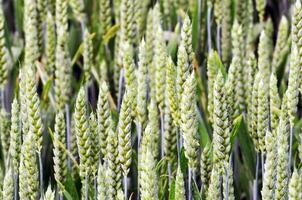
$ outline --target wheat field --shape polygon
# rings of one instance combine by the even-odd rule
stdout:
[[[11,200],[214,200],[302,200],[302,0],[46,0],[0,0],[0,11],[0,199]]]

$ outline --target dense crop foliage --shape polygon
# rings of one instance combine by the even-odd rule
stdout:
[[[175,200],[216,200],[251,199],[302,200],[302,194],[302,31],[302,0],[289,1],[263,0],[55,0],[2,0],[0,6],[0,199],[43,200],[126,200],[131,199],[154,200],[164,199]]]

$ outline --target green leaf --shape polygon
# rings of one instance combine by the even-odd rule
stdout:
[[[198,132],[199,130],[200,139],[200,143],[203,148],[207,145],[208,142],[209,144],[211,140],[210,139],[207,129],[205,125],[205,123],[203,119],[200,119],[199,123]]]
[[[74,64],[75,64],[82,54],[84,49],[84,43],[82,42],[78,48],[76,52],[73,57],[71,64],[72,67]],[[94,38],[96,34],[95,33],[91,33],[93,34],[90,34],[90,39],[93,39]]]
[[[195,52],[198,47],[199,43],[200,31],[200,27],[201,9],[201,0],[196,0],[195,7],[192,20],[192,45]]]
[[[232,146],[233,146],[235,139],[238,133],[240,127],[243,120],[243,119],[242,115],[241,115],[237,117],[234,121],[232,130],[230,136],[231,134],[231,142]]]
[[[196,180],[193,179],[192,185],[193,193],[193,199],[196,200],[202,200],[199,190],[197,185]]]
[[[72,178],[70,171],[68,171],[66,178],[65,187],[64,196],[69,200],[79,200],[79,198],[76,186],[73,179]]]
[[[43,87],[42,98],[44,101],[48,98],[48,95],[50,91],[52,84],[53,79],[51,78],[49,78],[46,82]]]
[[[103,43],[104,45],[108,44],[109,40],[115,36],[118,31],[120,27],[117,23],[116,25],[112,26],[108,31],[103,37]]]
[[[188,165],[188,159],[186,157],[184,151],[185,153],[184,147],[182,147],[180,154],[180,166],[182,173],[183,171],[184,177],[187,173]]]
[[[252,140],[250,137],[246,128],[246,126],[243,120],[242,121],[242,122],[239,128],[238,127],[237,135],[238,141],[243,159],[244,163],[249,167],[251,173],[254,173],[256,163],[255,160],[255,152]],[[248,173],[247,171],[246,173]]]
[[[227,77],[227,73],[226,69],[221,60],[219,55],[216,50],[211,50],[208,57],[209,61],[208,59],[208,65],[209,65],[213,66],[217,68],[217,70],[220,70],[223,75],[226,81]]]
[[[175,179],[172,179],[171,182],[169,192],[169,200],[175,200]]]

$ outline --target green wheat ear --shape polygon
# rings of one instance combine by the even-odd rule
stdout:
[[[6,41],[5,40],[5,26],[4,28],[5,23],[5,19],[3,11],[2,5],[0,5],[0,88],[3,88],[6,82],[7,82],[8,68],[8,59],[9,59],[7,50],[5,46]]]
[[[112,199],[116,198],[117,192],[120,187],[120,169],[118,155],[118,137],[117,132],[111,129],[110,129],[108,133],[107,144],[107,149],[105,160],[106,164],[107,162],[106,177],[106,181],[108,182],[107,186],[106,195],[107,198]]]
[[[4,199],[13,199],[14,197],[14,180],[13,180],[14,178],[11,167],[6,171],[3,183],[3,195]]]
[[[17,99],[15,97],[12,104],[11,119],[11,125],[10,134],[11,138],[10,139],[10,145],[9,152],[12,164],[12,167],[14,174],[18,174],[20,158],[21,146],[22,139],[21,136],[21,127],[20,110],[20,106]]]
[[[87,98],[86,96],[84,87],[82,87],[79,92],[77,98],[75,106],[74,120],[75,124],[76,132],[77,143],[80,160],[80,176],[82,183],[82,191],[84,196],[86,195],[85,188],[87,186],[86,181],[88,178],[88,184],[92,183],[91,182],[92,168],[91,163],[92,165],[92,149],[91,145],[92,145],[90,129],[89,130],[89,125],[87,107]]]
[[[219,71],[216,77],[214,88],[214,110],[213,121],[214,119],[213,126],[213,161],[215,168],[220,174],[224,172],[224,163],[229,163],[229,154],[231,146],[230,143],[230,130],[229,123],[228,107],[225,82],[222,73]]]
[[[55,191],[52,191],[51,186],[50,184],[47,188],[46,193],[45,191],[44,199],[42,200],[55,200]]]
[[[155,44],[155,48],[153,64],[155,65],[156,72],[155,73],[155,91],[156,99],[160,112],[163,113],[164,111],[164,96],[165,90],[166,62],[167,55],[165,42],[163,36],[163,31],[161,25],[162,24],[157,24],[156,29]]]
[[[66,148],[66,142],[65,138],[66,132],[65,120],[63,112],[59,112],[56,116],[55,121],[55,126],[54,137],[53,141],[54,147],[53,151],[54,153],[54,159],[53,157],[54,163],[55,179],[59,187],[59,190],[61,194],[64,190],[64,184],[66,179],[67,171],[67,157],[66,152],[64,148]]]
[[[180,104],[181,116],[180,129],[181,127],[182,134],[184,141],[185,155],[188,160],[188,164],[190,168],[194,170],[196,169],[197,161],[197,153],[199,148],[199,144],[197,134],[197,124],[196,101],[196,97],[195,90],[196,84],[195,75],[193,71],[192,75],[191,73],[188,78],[184,84],[184,90],[182,95]]]
[[[85,15],[84,11],[85,7],[84,2],[83,0],[70,0],[68,1],[70,6],[71,7],[73,12],[76,19],[81,22],[81,21],[85,19]]]
[[[245,92],[244,89],[244,80],[243,82],[244,74],[244,43],[244,38],[241,24],[240,26],[236,20],[232,28],[232,50],[233,58],[232,56],[231,66],[235,67],[234,73],[235,73],[232,77],[234,78],[233,83],[234,81],[234,92],[233,96],[234,100],[234,117],[238,116],[244,109],[245,108],[244,101]]]
[[[212,155],[211,146],[209,142],[203,150],[201,154],[200,167],[200,171],[202,186],[202,194],[204,194],[204,196],[207,196],[208,189],[210,181],[211,176],[212,164]]]
[[[264,85],[264,79],[261,79],[258,88],[258,100],[257,121],[258,119],[257,126],[257,131],[258,141],[259,147],[261,152],[265,152],[265,137],[266,133],[269,129],[269,123],[268,119],[269,115],[269,96]]]
[[[288,152],[289,146],[288,142],[289,130],[289,123],[287,109],[287,103],[288,97],[287,92],[286,92],[283,98],[282,106],[281,111],[281,115],[279,123],[278,131],[277,136],[277,147],[278,145],[277,154],[277,173],[275,193],[275,198],[278,199],[285,199],[287,194],[287,186],[289,177],[288,162]]]
[[[300,175],[297,168],[295,168],[291,178],[289,182],[288,197],[289,200],[298,200],[302,198],[302,193],[301,186],[302,188],[301,176],[301,172]]]
[[[220,174],[219,169],[217,169],[214,165],[214,169],[213,167],[211,174],[210,182],[206,198],[206,200],[220,199],[221,188],[219,178],[220,177],[219,174]]]
[[[180,166],[178,166],[177,171],[175,183],[175,200],[185,200],[185,190],[184,181],[183,172],[182,174]]]
[[[273,137],[277,134],[273,135],[269,130],[266,134],[265,140],[266,146],[266,152],[267,150],[266,156],[264,176],[263,183],[262,192],[261,190],[263,200],[266,200],[273,199],[274,195],[274,189],[276,181],[275,179],[276,175],[276,167],[277,161],[276,163],[277,155],[276,157],[277,151],[276,144],[277,142],[275,138]]]
[[[148,71],[147,56],[147,52],[145,40],[143,39],[140,44],[139,51],[139,58],[137,76],[137,103],[137,109],[136,107],[137,113],[137,117],[138,121],[141,125],[142,129],[144,129],[147,119],[147,103],[148,77]]]
[[[99,163],[97,179],[97,199],[100,200],[105,200],[106,196],[106,186],[105,182],[106,178],[106,171],[102,164],[103,163]]]
[[[35,72],[33,66],[25,66],[26,73],[25,77],[26,91],[25,99],[26,97],[27,115],[27,119],[29,122],[29,129],[33,134],[34,138],[36,142],[36,147],[39,152],[42,148],[43,144],[43,127],[41,115],[40,110],[40,100],[37,91],[37,84],[35,78]],[[26,134],[28,133],[23,133]]]
[[[279,26],[277,40],[275,48],[273,53],[272,68],[274,71],[279,69],[287,53],[290,49],[289,48],[288,42],[289,36],[289,23],[286,17],[284,16],[282,16]],[[294,30],[296,30],[293,26],[293,32],[292,34],[295,35],[295,31]],[[296,21],[296,17],[294,14],[294,24]]]
[[[24,3],[24,24],[25,38],[25,62],[24,60],[25,66],[32,65],[34,65],[39,57],[38,33],[38,25],[39,27],[38,20],[37,5],[37,1],[33,0],[25,0]]]
[[[118,125],[117,129],[118,131],[118,144],[119,160],[123,173],[125,177],[128,175],[130,169],[131,161],[131,152],[132,154],[131,145],[132,147],[131,140],[131,125],[132,121],[131,112],[131,93],[130,91],[126,91],[124,95],[120,111]]]
[[[279,122],[279,118],[281,102],[280,97],[278,92],[277,81],[276,75],[275,75],[273,71],[270,78],[270,93],[269,91],[270,99],[270,111],[271,127],[273,135],[276,135]]]
[[[56,1],[56,31],[57,39],[56,44],[55,65],[56,69],[55,70],[55,77],[54,81],[55,83],[54,88],[56,104],[58,109],[64,109],[65,105],[68,101],[68,97],[70,93],[70,86],[71,70],[69,54],[66,43],[68,36],[68,16],[67,14],[68,0],[62,0],[60,1]]]
[[[294,46],[291,53],[290,59],[291,59],[289,75],[288,82],[288,90],[287,88],[288,99],[287,103],[290,125],[293,126],[297,111],[297,107],[299,99],[299,92],[300,82],[301,74],[300,76],[301,71],[301,67],[299,61],[298,49]]]
[[[99,137],[97,119],[96,114],[93,112],[90,113],[89,122],[90,133],[91,151],[91,164],[92,176],[93,178],[97,175],[98,167],[97,168],[101,149],[99,143]]]
[[[100,84],[99,89],[99,93],[97,107],[97,112],[98,128],[101,151],[103,155],[104,158],[106,154],[107,141],[108,133],[110,129],[111,123],[111,118],[109,104],[108,100],[108,96],[109,92],[108,87],[105,81],[102,81]]]
[[[258,17],[260,22],[263,22],[264,21],[264,17],[265,11],[266,1],[264,0],[256,0],[256,9],[258,13]]]
[[[0,111],[0,120],[1,142],[2,151],[5,161],[8,157],[9,150],[10,144],[10,124],[9,113],[6,112],[4,108],[1,108]]]
[[[19,186],[20,190],[19,191],[20,199],[31,199],[33,200],[38,198],[39,190],[39,175],[37,158],[35,145],[32,145],[32,141],[36,140],[35,139],[34,133],[30,130],[27,134],[24,141],[22,145],[21,154],[19,173],[20,174],[19,179]]]
[[[111,15],[111,10],[110,1],[106,0],[100,0],[99,3],[100,12],[99,15],[99,19],[101,23],[99,24],[100,26],[100,31],[101,35],[105,35],[108,31],[111,26],[112,26]]]
[[[156,162],[154,157],[152,153],[151,140],[150,142],[146,144],[146,149],[144,153],[141,157],[143,165],[141,165],[140,187],[141,198],[142,200],[157,199],[158,197],[158,180],[156,170]]]
[[[83,56],[84,62],[83,66],[84,74],[84,79],[85,83],[88,83],[90,81],[91,77],[90,73],[93,68],[93,42],[91,36],[91,35],[88,29],[86,28],[84,31],[84,37],[83,35],[84,41],[83,40],[84,46]]]
[[[45,50],[46,64],[46,68],[48,73],[52,75],[55,70],[55,57],[56,41],[55,22],[55,18],[51,12],[48,12],[47,15],[46,22],[46,26],[45,41]]]

